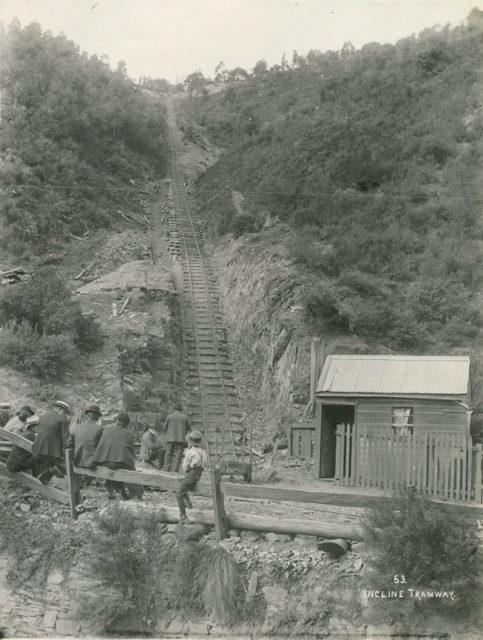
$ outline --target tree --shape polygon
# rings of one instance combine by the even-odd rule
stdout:
[[[202,89],[208,84],[208,80],[204,78],[203,74],[199,69],[186,77],[184,83],[184,88],[189,94],[189,98],[191,99],[194,92]]]
[[[254,76],[262,76],[266,73],[267,69],[267,63],[265,59],[258,60],[254,67],[252,72]]]

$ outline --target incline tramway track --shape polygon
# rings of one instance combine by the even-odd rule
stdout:
[[[177,226],[177,239],[183,276],[184,339],[186,347],[185,364],[187,368],[185,379],[186,385],[191,391],[189,412],[192,426],[204,432],[207,449],[211,463],[226,472],[242,473],[248,480],[250,476],[249,467],[244,459],[246,455],[245,436],[238,399],[235,388],[225,331],[217,298],[216,281],[212,273],[209,260],[200,241],[196,227],[190,212],[190,208],[179,165],[175,115],[171,95],[167,99],[169,130],[169,141],[171,165],[171,186]]]

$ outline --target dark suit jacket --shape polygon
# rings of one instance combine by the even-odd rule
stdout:
[[[115,425],[111,425],[104,428],[99,442],[94,453],[94,463],[101,465],[108,463],[121,463],[126,465],[130,468],[134,468],[134,464],[135,450],[134,446],[135,440],[133,432],[126,428]]]
[[[16,445],[14,445],[11,450],[7,459],[6,464],[8,470],[13,472],[26,469],[27,467],[31,467],[33,463],[33,458],[30,452]],[[32,442],[35,440],[35,435],[28,430],[21,435]]]
[[[88,468],[94,465],[94,456],[97,445],[103,433],[103,427],[93,421],[89,420],[78,424],[74,427],[72,435],[74,442],[74,462],[75,466]]]
[[[37,432],[37,436],[33,444],[32,453],[33,457],[45,456],[49,456],[54,458],[63,459],[64,451],[69,435],[67,419],[55,411],[50,411],[40,416]]]
[[[183,413],[179,411],[175,411],[167,416],[165,425],[167,432],[166,442],[177,442],[186,444],[186,436],[191,427],[187,416]]]

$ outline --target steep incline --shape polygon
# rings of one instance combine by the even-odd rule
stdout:
[[[233,379],[232,366],[229,356],[225,330],[219,305],[216,283],[209,260],[202,243],[202,235],[195,225],[190,212],[188,199],[180,171],[179,164],[175,114],[172,100],[169,96],[167,100],[171,161],[172,193],[177,225],[177,230],[170,224],[170,230],[175,243],[179,247],[183,278],[182,307],[183,332],[185,347],[185,383],[189,391],[189,409],[192,425],[204,432],[207,446],[211,461],[220,467],[233,468],[233,461],[242,461],[246,454],[244,429],[242,424],[240,408]]]

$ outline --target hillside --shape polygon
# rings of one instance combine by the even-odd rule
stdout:
[[[159,103],[137,88],[128,78],[122,62],[114,73],[107,62],[95,56],[89,57],[63,36],[54,37],[34,23],[24,28],[15,22],[2,35],[0,76],[2,123],[0,138],[1,177],[3,186],[2,231],[0,238],[2,249],[14,255],[16,261],[27,260],[31,254],[40,255],[51,249],[61,249],[72,239],[68,234],[81,235],[87,230],[109,226],[124,206],[140,211],[139,189],[149,177],[163,175],[167,167],[166,128],[164,111]]]
[[[480,106],[482,37],[480,14],[475,9],[465,27],[432,29],[392,45],[369,44],[356,51],[349,43],[339,52],[311,52],[305,57],[294,55],[293,66],[265,68],[259,63],[246,81],[228,82],[223,92],[182,101],[187,136],[201,130],[227,151],[219,162],[198,180],[196,192],[202,212],[216,233],[244,234],[261,232],[268,216],[288,224],[291,229],[283,241],[292,259],[314,277],[305,299],[306,323],[314,332],[330,326],[383,342],[391,348],[406,350],[442,350],[475,344],[481,328],[479,285],[481,280],[480,191],[483,113]],[[229,201],[232,189],[243,194],[243,212]]]

